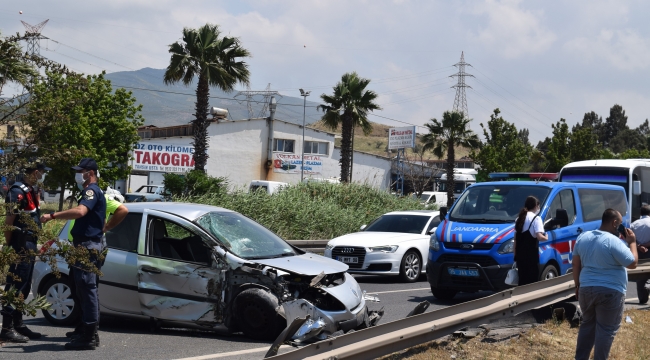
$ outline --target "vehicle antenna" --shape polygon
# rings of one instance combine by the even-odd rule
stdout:
[[[545,172],[546,174],[546,169],[547,171],[549,164],[550,166],[550,162],[549,162],[544,170],[538,179],[536,179],[536,183],[537,185]]]

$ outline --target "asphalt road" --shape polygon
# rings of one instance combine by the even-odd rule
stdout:
[[[29,318],[25,321],[33,330],[47,334],[42,339],[24,344],[4,344],[0,349],[0,359],[18,359],[23,360],[40,359],[82,359],[86,360],[133,359],[176,359],[195,360],[218,359],[262,359],[271,342],[262,342],[250,340],[240,335],[223,335],[207,332],[183,329],[170,329],[164,328],[156,332],[151,332],[147,321],[135,321],[106,316],[102,317],[100,331],[101,345],[98,350],[74,352],[64,350],[63,345],[67,340],[64,333],[72,329],[51,326],[39,312],[36,318]],[[491,294],[487,292],[475,294],[460,294],[452,301],[439,301],[432,296],[425,276],[417,282],[412,284],[399,283],[396,278],[384,278],[368,276],[355,276],[362,289],[371,294],[378,294],[381,303],[369,303],[370,310],[377,309],[383,306],[386,312],[380,323],[392,321],[405,317],[419,302],[427,300],[432,303],[428,311]],[[637,303],[635,283],[628,284],[627,303],[632,306]],[[287,347],[280,351],[291,350]]]

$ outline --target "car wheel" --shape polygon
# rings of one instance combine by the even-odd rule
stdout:
[[[422,262],[418,253],[413,250],[408,250],[402,259],[400,266],[400,276],[403,281],[409,283],[417,281],[421,273],[422,267]]]
[[[43,288],[43,294],[46,298],[47,302],[51,304],[50,309],[42,310],[44,317],[52,324],[60,326],[64,326],[76,324],[81,314],[80,306],[78,306],[72,294],[70,280],[66,275],[59,278],[53,278],[48,281]]]
[[[437,299],[442,300],[450,300],[454,298],[458,291],[447,289],[434,288],[432,287],[431,289],[432,293]]]
[[[540,276],[540,281],[552,279],[559,276],[559,272],[554,265],[547,265],[542,272]]]
[[[253,288],[242,291],[236,298],[234,304],[234,315],[238,329],[239,329],[248,337],[259,340],[275,340],[286,326],[286,320],[275,311],[278,306],[278,299],[267,291],[257,288]]]

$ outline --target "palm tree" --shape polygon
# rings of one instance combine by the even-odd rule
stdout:
[[[353,148],[353,132],[355,127],[359,126],[367,136],[372,130],[372,126],[367,118],[368,112],[381,109],[374,101],[378,95],[373,91],[366,89],[371,79],[360,78],[356,72],[344,74],[341,79],[333,89],[334,93],[331,95],[322,94],[321,98],[325,104],[318,106],[318,109],[325,112],[321,120],[328,128],[336,130],[340,124],[342,129],[341,154],[340,164],[341,168],[341,181],[348,183],[351,179],[351,171]]]
[[[174,84],[180,81],[187,86],[193,83],[194,78],[198,76],[198,83],[196,93],[195,120],[193,120],[194,150],[195,169],[205,171],[207,159],[207,129],[209,124],[207,119],[209,103],[209,86],[215,86],[227,92],[233,91],[236,83],[249,84],[249,75],[248,64],[239,58],[251,57],[249,51],[242,47],[238,38],[222,36],[218,25],[207,24],[197,29],[184,28],[182,42],[175,42],[169,46],[170,62],[164,75],[164,84]]]
[[[445,151],[447,154],[446,171],[447,175],[447,180],[446,184],[448,201],[446,206],[451,207],[453,203],[454,189],[454,178],[453,173],[455,161],[455,147],[463,147],[473,150],[478,148],[480,144],[479,138],[469,127],[470,119],[466,118],[463,113],[447,111],[443,113],[443,117],[441,122],[434,118],[431,122],[425,124],[429,132],[422,137],[423,145],[427,150],[431,150],[439,158],[443,158]]]

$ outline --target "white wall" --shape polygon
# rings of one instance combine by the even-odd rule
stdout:
[[[209,146],[208,150],[207,173],[212,176],[228,178],[232,188],[242,187],[247,188],[251,180],[266,180],[296,183],[300,182],[300,173],[290,174],[273,172],[272,168],[266,169],[268,138],[268,128],[266,119],[253,119],[249,120],[225,121],[212,123],[208,128]],[[368,184],[372,186],[384,189],[388,186],[390,179],[390,160],[385,158],[364,153],[354,152],[353,181]],[[316,178],[324,178],[339,177],[340,173],[339,160],[341,150],[334,148],[334,135],[326,132],[305,128],[305,141],[328,142],[328,155],[320,155],[323,162],[322,174],[312,176]],[[302,149],[302,127],[279,120],[274,120],[274,138],[295,140],[294,154],[300,156]],[[142,139],[141,142],[186,146],[193,142],[193,137],[179,137]],[[132,175],[130,190],[137,189]]]

